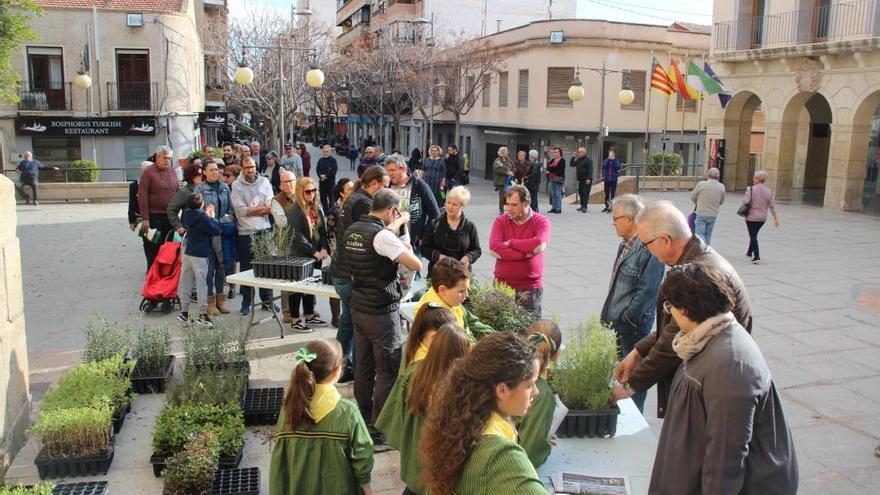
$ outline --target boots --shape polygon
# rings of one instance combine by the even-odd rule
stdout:
[[[340,313],[340,300],[335,298],[330,298],[329,303],[331,310],[331,325],[337,328],[339,327]]]
[[[218,294],[216,297],[216,307],[218,311],[222,314],[229,314],[230,312],[225,306],[226,301],[228,296],[224,294]]]
[[[208,296],[207,309],[207,314],[210,316],[216,316],[219,312],[216,302],[217,296]]]

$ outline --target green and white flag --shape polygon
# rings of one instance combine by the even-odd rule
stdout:
[[[706,94],[716,94],[726,92],[726,88],[697,66],[693,61],[689,61],[687,69],[687,83],[699,91]]]

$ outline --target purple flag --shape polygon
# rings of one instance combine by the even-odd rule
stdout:
[[[726,87],[721,81],[719,77],[715,74],[708,62],[704,62],[704,72],[715,81],[724,88],[724,92],[718,93],[718,95],[722,108],[726,108],[727,105],[731,98],[730,94]]]

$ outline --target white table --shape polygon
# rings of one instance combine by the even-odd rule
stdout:
[[[618,402],[621,412],[618,421],[615,438],[602,439],[596,438],[561,438],[545,464],[540,467],[538,471],[540,477],[553,492],[549,479],[553,472],[564,471],[594,475],[623,475],[628,476],[632,495],[647,494],[657,446],[657,440],[646,421],[630,398]]]
[[[333,285],[323,284],[319,275],[300,281],[295,282],[276,279],[254,277],[253,269],[226,276],[226,283],[250,287],[256,289],[252,299],[248,330],[251,326],[260,324],[271,319],[275,319],[280,329],[280,337],[284,339],[284,330],[282,322],[275,309],[274,301],[279,299],[286,293],[297,293],[314,295],[318,297],[339,298]],[[281,295],[273,297],[269,303],[273,316],[254,322],[256,310],[263,302],[258,302],[256,290],[261,288],[276,291],[281,291]]]

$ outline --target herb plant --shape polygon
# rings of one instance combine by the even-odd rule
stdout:
[[[617,363],[617,351],[616,334],[610,326],[602,323],[597,317],[593,316],[588,323],[579,323],[569,328],[566,345],[550,375],[551,386],[558,394],[567,407],[594,411],[607,409],[612,395],[612,384]]]
[[[488,282],[484,283],[472,282],[470,290],[470,303],[474,314],[484,323],[490,326],[497,331],[513,332],[523,334],[534,319],[531,313],[524,309],[516,300],[515,290],[505,284]]]
[[[109,402],[96,407],[83,407],[48,410],[41,410],[36,423],[30,428],[29,433],[36,436],[45,456],[54,459],[94,455],[109,449],[110,443],[112,412]]]
[[[206,493],[212,486],[217,466],[218,457],[217,450],[217,441],[214,434],[211,430],[206,430],[191,436],[184,449],[167,460],[163,473],[165,485],[164,490],[165,495],[198,495]]]
[[[56,387],[47,392],[42,401],[41,410],[46,411],[82,407],[90,407],[99,408],[106,404],[114,411],[126,406],[131,399],[128,393],[130,383],[128,378],[134,363],[130,361],[125,361],[120,354],[107,360],[80,363],[60,378]]]
[[[245,361],[246,347],[246,333],[237,331],[218,320],[214,324],[213,328],[195,325],[187,329],[184,344],[187,358],[185,367],[196,369],[216,369],[226,363]]]
[[[201,372],[191,369],[184,371],[184,378],[172,382],[169,392],[169,402],[176,405],[195,404],[222,405],[231,403],[238,404],[242,394],[247,386],[247,378],[241,375],[212,373],[208,371]]]
[[[126,356],[129,350],[129,335],[131,331],[130,325],[116,322],[110,322],[104,317],[99,315],[87,324],[85,329],[86,341],[83,357],[83,361],[98,361],[107,359],[117,355]]]
[[[15,486],[4,486],[0,485],[0,495],[53,495],[54,488],[54,484],[50,482],[42,483],[28,487],[26,487],[19,483]]]
[[[154,429],[152,446],[155,453],[167,456],[172,455],[183,450],[192,435],[207,430],[213,430],[218,442],[218,454],[223,455],[233,455],[241,449],[245,431],[244,418],[240,406],[236,403],[219,406],[203,404],[187,404],[181,405],[167,404],[158,416]]]
[[[132,357],[136,362],[136,366],[141,374],[150,373],[156,373],[164,371],[170,352],[170,332],[167,326],[161,326],[154,328],[145,326],[137,333],[134,344],[131,350]]]

